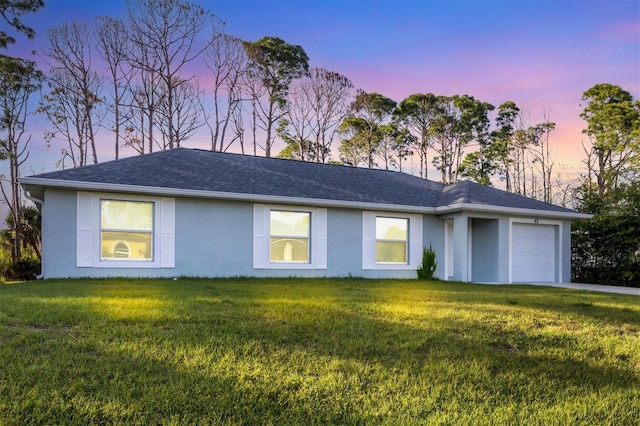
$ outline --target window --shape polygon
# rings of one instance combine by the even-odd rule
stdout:
[[[310,259],[310,248],[309,244],[310,236],[310,224],[311,212],[294,212],[290,211],[270,210],[270,262],[290,262],[309,263]]]
[[[77,202],[76,267],[171,268],[175,266],[175,240],[174,235],[175,223],[175,200],[171,198],[142,196],[130,196],[82,192],[77,192]]]
[[[423,249],[422,222],[422,214],[404,214],[364,211],[363,216],[363,242],[362,263],[365,270],[371,269],[388,270],[416,269],[420,263]]]
[[[320,208],[308,208],[293,206],[275,206],[256,204],[254,208],[253,265],[254,269],[326,269],[326,258],[327,254],[326,239],[327,232],[326,227],[326,209]]]
[[[150,202],[127,201],[100,199],[100,217],[101,229],[100,233],[101,247],[101,260],[116,259],[131,259],[149,261],[153,260],[153,215],[154,203]]]
[[[382,217],[376,217],[376,264],[387,263],[406,264],[408,257],[408,234],[409,220],[406,218]]]

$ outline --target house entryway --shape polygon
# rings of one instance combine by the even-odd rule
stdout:
[[[476,282],[499,282],[499,219],[472,218],[470,221],[470,255],[471,259],[470,272],[471,281]]]

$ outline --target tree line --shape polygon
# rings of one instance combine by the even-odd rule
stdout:
[[[208,129],[212,151],[236,150],[244,153],[319,162],[337,161],[347,165],[401,169],[409,156],[416,155],[421,166],[414,172],[427,179],[429,168],[435,168],[442,183],[453,183],[464,177],[486,185],[502,180],[507,190],[552,202],[552,163],[548,136],[555,126],[547,117],[543,123],[531,125],[525,115],[512,100],[500,105],[493,128],[488,114],[496,108],[469,95],[442,96],[429,93],[412,95],[398,103],[382,95],[358,90],[348,77],[322,67],[311,67],[305,49],[276,37],[265,37],[252,43],[224,33],[224,25],[214,14],[198,5],[181,0],[137,0],[128,2],[124,18],[97,17],[94,23],[70,22],[47,30],[43,54],[49,67],[45,80],[48,91],[42,97],[38,111],[49,119],[46,141],[60,147],[60,167],[75,167],[99,161],[97,144],[111,140],[111,157],[119,158],[122,148],[141,154],[180,147],[199,130]],[[273,150],[279,140],[286,147],[278,153]],[[111,137],[98,137],[99,130],[111,133]],[[337,148],[338,158],[331,157]]]
[[[508,100],[496,106],[467,95],[412,94],[399,103],[379,93],[360,91],[348,77],[322,67],[311,67],[304,48],[270,36],[247,42],[224,32],[224,24],[211,12],[185,0],[129,0],[121,18],[102,16],[89,23],[73,21],[49,29],[43,35],[45,72],[39,71],[33,61],[1,55],[0,83],[2,158],[9,161],[10,176],[3,178],[2,191],[13,217],[21,217],[22,200],[17,180],[21,166],[28,158],[30,137],[25,132],[26,118],[35,113],[45,116],[49,124],[45,136],[46,145],[59,150],[58,167],[76,167],[99,162],[102,155],[111,158],[177,148],[205,129],[210,139],[210,149],[325,163],[336,162],[350,166],[403,170],[448,184],[467,178],[484,185],[502,185],[507,191],[588,211],[600,205],[612,206],[610,198],[634,187],[640,167],[639,128],[640,106],[629,93],[617,86],[601,83],[585,91],[582,98],[586,105],[581,117],[586,120],[585,172],[579,181],[559,192],[551,141],[555,124],[546,110],[540,123],[531,123],[527,110]],[[33,38],[35,32],[21,23],[18,16],[43,8],[42,0],[3,2],[2,15],[16,31]],[[11,220],[14,231],[12,258],[21,258],[20,220]],[[573,255],[578,264],[598,263],[593,255]],[[4,32],[0,32],[0,49],[15,40]],[[36,111],[29,109],[29,97],[41,92]],[[419,165],[408,169],[409,158]]]
[[[29,96],[41,88],[45,75],[37,69],[35,62],[0,54],[0,159],[9,162],[9,176],[0,175],[0,189],[4,201],[10,209],[6,222],[8,229],[0,231],[0,262],[3,266],[3,275],[15,278],[23,278],[25,274],[31,276],[39,270],[40,248],[40,214],[35,208],[24,206],[18,180],[22,166],[29,157],[28,146],[31,138],[24,125],[33,113],[29,106]],[[24,14],[35,12],[44,6],[43,0],[31,0],[27,1],[5,1],[0,3],[0,15],[9,27],[32,40],[35,36],[35,31],[23,23],[20,18]],[[0,29],[0,49],[5,49],[16,42],[15,37]]]
[[[598,84],[586,91],[582,98],[587,104],[580,116],[588,123],[583,132],[591,141],[590,147],[586,150],[586,172],[574,192],[576,204],[581,211],[593,214],[593,219],[575,222],[572,227],[572,278],[577,281],[640,287],[640,101],[634,100],[631,94],[618,86],[610,84]]]

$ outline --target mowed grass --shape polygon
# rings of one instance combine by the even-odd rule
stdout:
[[[54,280],[0,285],[0,425],[47,424],[81,425],[90,424],[384,424],[637,425],[640,418],[640,301],[639,297],[524,286],[488,286],[454,283],[384,280],[334,279],[218,279],[142,280],[113,279],[105,280]]]

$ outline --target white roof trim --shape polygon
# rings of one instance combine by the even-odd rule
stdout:
[[[429,207],[340,200],[279,196],[185,189],[104,183],[98,182],[77,181],[31,177],[23,177],[19,179],[21,184],[48,187],[66,188],[90,191],[117,192],[183,197],[235,200],[253,202],[295,204],[321,207],[356,208],[370,210],[412,213],[433,214],[443,214],[464,211],[482,212],[498,214],[515,214],[529,216],[572,219],[588,219],[593,215],[575,212],[562,212],[532,209],[512,208],[499,206],[461,203],[437,207]]]
[[[442,214],[464,211],[492,213],[510,215],[518,215],[542,217],[555,218],[578,219],[589,219],[594,215],[577,212],[566,212],[547,210],[530,209],[488,205],[465,203],[458,203],[446,206],[440,206],[435,208],[436,212]]]
[[[213,191],[130,185],[63,180],[27,177],[19,179],[23,185],[36,185],[48,187],[76,189],[87,191],[116,192],[183,197],[216,199],[235,200],[253,202],[285,204],[294,204],[318,207],[332,207],[368,209],[414,213],[429,213],[434,214],[437,210],[433,207],[415,206],[352,201],[281,196]]]

